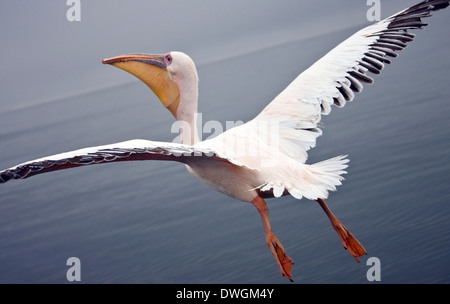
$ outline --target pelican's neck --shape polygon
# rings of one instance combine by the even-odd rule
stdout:
[[[176,119],[179,125],[180,139],[180,143],[186,144],[193,145],[199,141],[197,126],[197,120],[198,112],[197,114],[198,96],[198,81],[196,76],[190,81],[184,82],[180,85],[179,83],[180,97],[180,101],[176,113]]]

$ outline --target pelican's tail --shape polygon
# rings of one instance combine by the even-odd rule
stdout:
[[[328,197],[328,191],[336,191],[336,186],[340,186],[343,179],[342,175],[348,173],[344,170],[348,167],[348,162],[347,155],[336,157],[310,165],[297,162],[293,160],[289,165],[284,167],[280,175],[274,176],[272,171],[265,172],[265,176],[270,176],[269,181],[260,187],[261,192],[271,191],[276,198],[286,194],[286,191],[294,197],[300,199],[304,197],[311,200],[324,199]]]
[[[290,187],[286,187],[290,194],[299,200],[303,197],[313,200],[320,198],[324,199],[328,197],[328,191],[336,191],[336,186],[340,186],[343,179],[342,175],[347,173],[344,169],[348,167],[347,163],[349,162],[346,155],[336,157],[310,165],[305,165],[298,176],[298,181]]]
[[[315,193],[307,198],[314,199],[321,198],[323,199],[328,197],[328,191],[336,191],[336,186],[341,185],[344,178],[342,175],[347,173],[345,170],[348,166],[349,159],[347,159],[347,155],[342,155],[313,164],[309,166],[310,170],[309,172],[311,175],[311,182],[314,186],[313,189],[316,189]]]

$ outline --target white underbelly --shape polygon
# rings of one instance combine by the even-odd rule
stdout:
[[[257,197],[256,187],[260,186],[262,182],[258,184],[258,176],[254,171],[244,167],[240,167],[224,161],[225,162],[197,162],[187,165],[186,166],[189,172],[194,176],[215,190],[234,198],[247,202],[251,202],[256,195]]]

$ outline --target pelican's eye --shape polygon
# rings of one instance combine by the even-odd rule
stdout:
[[[166,66],[168,66],[172,63],[173,59],[171,55],[172,54],[168,54],[164,55],[164,60],[166,64]]]

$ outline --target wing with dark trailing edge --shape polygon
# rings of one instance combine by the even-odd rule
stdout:
[[[158,142],[138,139],[108,145],[86,148],[49,156],[31,161],[26,162],[6,170],[0,171],[0,183],[4,183],[12,179],[24,179],[38,174],[70,168],[89,165],[126,161],[153,160],[157,160],[176,161],[184,163],[188,163],[193,158],[201,158],[213,161],[229,161],[228,159],[218,156],[213,150],[196,148],[195,146],[164,142]]]
[[[317,137],[323,134],[318,125],[321,120],[321,115],[328,115],[331,110],[331,106],[344,107],[346,103],[352,101],[357,93],[362,91],[364,84],[369,84],[373,82],[372,74],[380,74],[385,65],[391,63],[391,59],[398,56],[398,52],[404,49],[416,36],[409,31],[423,28],[428,25],[422,19],[431,16],[431,13],[449,6],[449,0],[427,0],[362,29],[341,43],[303,72],[272,101],[255,119],[268,121],[275,120],[280,124],[279,133],[280,143],[285,153],[301,162],[305,162],[307,158],[307,151],[315,146]]]

